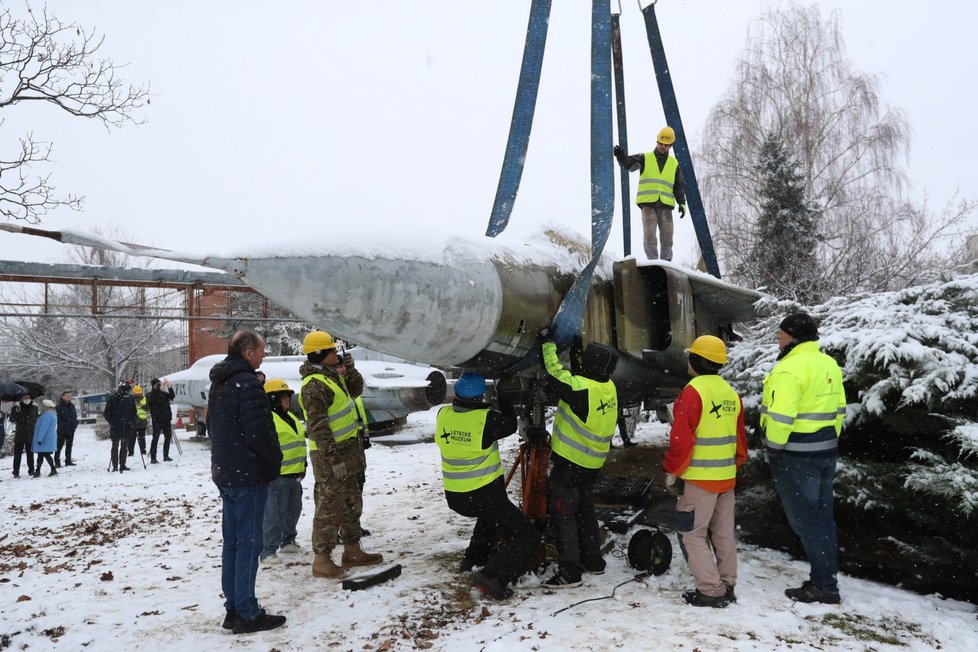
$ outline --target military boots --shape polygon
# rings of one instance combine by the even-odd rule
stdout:
[[[366,566],[378,564],[383,561],[383,555],[376,553],[368,553],[363,550],[359,542],[349,544],[345,544],[342,556],[342,564],[345,566]]]
[[[312,567],[312,573],[314,577],[337,579],[344,575],[344,569],[333,562],[331,555],[332,551],[329,551],[323,554],[316,554]]]

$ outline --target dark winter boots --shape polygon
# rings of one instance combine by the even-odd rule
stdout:
[[[505,583],[483,571],[477,571],[472,576],[472,585],[482,593],[496,600],[505,600],[511,598],[514,594],[513,589],[508,588]]]
[[[685,602],[691,606],[702,607],[725,608],[731,603],[726,594],[721,596],[710,596],[697,590],[692,590],[683,593],[682,596]]]
[[[817,587],[810,581],[805,581],[801,587],[797,588],[790,588],[785,590],[785,595],[791,599],[800,602],[811,603],[815,602],[827,604],[839,604],[841,600],[839,593],[828,593]]]
[[[233,634],[243,634],[271,630],[282,626],[286,621],[286,617],[279,615],[269,615],[263,608],[254,620],[248,620],[238,617],[234,623],[232,628]]]

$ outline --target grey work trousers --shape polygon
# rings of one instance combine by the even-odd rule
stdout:
[[[673,239],[674,229],[672,209],[663,206],[641,205],[644,238],[643,242],[645,254],[650,261],[660,258],[671,262],[673,254]],[[660,244],[657,240],[656,232],[658,227]]]

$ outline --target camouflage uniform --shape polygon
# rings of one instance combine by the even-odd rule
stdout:
[[[333,391],[324,383],[313,380],[301,386],[300,394],[306,415],[306,436],[315,442],[317,448],[309,453],[315,481],[314,490],[315,511],[313,521],[312,543],[315,554],[327,554],[335,547],[338,532],[342,534],[343,543],[353,544],[359,542],[362,535],[359,521],[362,511],[362,487],[358,479],[365,473],[365,457],[360,436],[356,436],[339,443],[334,441],[327,415],[334,398]],[[345,386],[351,400],[362,393],[364,385],[362,375],[351,365],[347,366],[345,376],[340,378],[335,368],[306,362],[299,368],[302,378],[314,374],[323,374],[341,387]]]

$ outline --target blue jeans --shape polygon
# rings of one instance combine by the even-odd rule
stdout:
[[[792,529],[800,539],[811,567],[810,580],[816,587],[826,593],[837,595],[838,551],[836,528],[833,512],[833,483],[838,455],[811,457],[780,453],[768,456],[775,488],[781,499],[787,519]]]
[[[297,534],[297,523],[300,517],[302,505],[302,488],[299,476],[279,476],[269,485],[268,498],[265,509],[264,516],[263,537],[264,545],[262,556],[274,554],[280,547],[295,541]]]
[[[222,500],[222,529],[223,539],[222,562],[222,587],[225,598],[225,610],[235,610],[243,619],[252,620],[258,617],[260,610],[255,594],[255,587],[259,556],[262,546],[262,532],[263,518],[268,489],[266,485],[243,487],[218,487]]]

